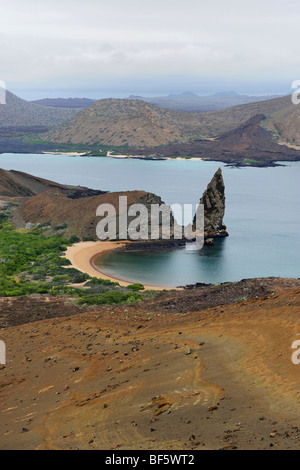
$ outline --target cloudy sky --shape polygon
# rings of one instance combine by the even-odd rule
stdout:
[[[123,97],[130,94],[157,95],[190,90],[200,94],[206,94],[218,91],[234,90],[243,93],[259,94],[288,93],[293,80],[300,79],[300,43],[299,39],[300,7],[299,0],[132,0],[10,0],[2,3],[0,11],[0,79],[6,82],[7,88],[28,99],[50,96],[86,96],[98,98],[110,96]]]

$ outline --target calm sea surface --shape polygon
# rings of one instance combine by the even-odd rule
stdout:
[[[111,159],[95,157],[76,157],[56,155],[33,155],[1,154],[0,159],[0,168],[18,170],[66,184],[87,186],[91,188],[111,191],[141,189],[158,194],[168,204],[196,204],[218,167],[222,167],[226,190],[226,208],[225,223],[231,236],[218,242],[214,248],[205,247],[200,253],[188,253],[183,249],[161,252],[112,253],[101,258],[101,268],[108,274],[131,281],[157,285],[174,286],[198,282],[216,283],[239,280],[243,278],[269,276],[300,277],[300,162],[290,163],[283,167],[267,168],[231,168],[216,162],[180,161],[152,161]]]

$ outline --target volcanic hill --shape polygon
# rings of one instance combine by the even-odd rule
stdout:
[[[69,142],[73,144],[82,143],[92,145],[92,144],[121,146],[132,146],[151,147],[157,145],[167,144],[175,140],[182,140],[196,132],[198,124],[197,116],[166,110],[139,100],[104,99],[97,102],[93,105],[83,110],[68,123],[50,131],[44,138],[49,141],[62,143]]]
[[[64,143],[113,146],[134,148],[138,147],[142,149],[160,146],[167,146],[171,143],[213,137],[234,129],[257,114],[269,115],[287,106],[290,102],[290,96],[273,99],[239,106],[212,113],[189,113],[167,110],[139,100],[121,99],[107,99],[98,101],[93,105],[83,110],[67,123],[59,126],[43,136],[45,140],[58,143]]]

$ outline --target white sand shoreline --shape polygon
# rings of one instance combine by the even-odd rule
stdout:
[[[120,159],[145,159],[148,158],[144,155],[129,155],[117,154],[115,155],[110,152],[107,152],[107,157],[111,158]],[[161,156],[157,161],[162,160],[160,159],[167,160],[172,160],[191,161],[204,161],[203,158],[197,157],[183,158],[185,157],[167,157]],[[155,161],[155,158],[152,159]]]
[[[108,151],[106,157],[102,155],[102,158],[107,158],[105,157],[116,159],[144,159],[148,158],[144,155],[129,155],[117,154],[115,155]],[[79,152],[49,151],[42,151],[41,154],[57,155],[76,156],[85,156],[86,152]],[[170,161],[174,160],[187,161],[206,161],[202,158],[198,157],[182,158],[184,157],[165,157],[163,156],[158,158],[157,161],[163,160]],[[93,154],[88,156],[93,157]],[[153,161],[157,160],[154,158],[153,157]],[[95,157],[100,157],[97,155],[95,155]]]
[[[81,153],[79,152],[73,152],[55,151],[44,151],[40,152],[43,154],[56,155],[60,155],[77,156],[82,156],[86,154],[86,152]]]

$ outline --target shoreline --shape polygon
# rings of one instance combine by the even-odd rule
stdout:
[[[186,158],[178,156],[171,157],[163,156],[156,158],[150,158],[145,155],[135,155],[117,154],[115,155],[108,151],[106,157],[118,159],[130,159],[151,160],[156,161],[163,160],[167,161],[169,160],[198,161],[206,161],[202,158],[198,157],[190,157]]]
[[[162,156],[155,158],[150,157],[145,155],[134,155],[118,154],[114,155],[109,153],[108,155],[102,156],[84,153],[75,152],[53,151],[42,151],[41,154],[56,155],[79,157],[88,158],[92,157],[97,158],[107,158],[119,160],[132,160],[157,161],[181,161],[204,162],[215,162],[219,164],[222,163],[227,166],[231,167],[240,168],[246,168],[250,167],[257,168],[272,168],[278,166],[285,166],[289,163],[292,163],[300,161],[300,158],[296,160],[295,159],[287,160],[272,160],[267,162],[263,161],[260,163],[245,163],[243,160],[233,161],[227,159],[217,160],[212,159],[208,158],[196,157],[192,157],[186,158],[178,156],[171,157],[162,155]],[[291,145],[287,145],[284,143],[280,143],[279,145],[287,146],[294,149],[299,150],[300,148]]]
[[[80,242],[68,247],[64,255],[71,263],[70,268],[72,267],[82,272],[90,275],[90,276],[112,281],[113,282],[118,282],[122,287],[126,287],[136,282],[132,281],[132,282],[105,274],[95,267],[93,263],[94,259],[109,252],[125,247],[130,242],[126,241],[122,242],[118,241],[114,242],[110,241],[99,241],[97,242]],[[168,287],[143,284],[146,290],[181,290],[176,287]],[[65,269],[69,269],[67,265]]]
[[[72,152],[56,151],[42,151],[41,154],[57,155],[76,156],[84,156],[85,154],[86,153],[75,152],[77,151]]]
[[[163,161],[161,160],[167,161],[171,160],[194,161],[205,161],[205,159],[198,157],[190,157],[186,158],[178,156],[171,157],[163,156],[156,158],[150,158],[145,155],[135,155],[117,154],[115,155],[108,151],[106,156],[101,156],[105,158],[122,159],[133,159],[144,160]],[[74,152],[62,151],[41,151],[41,154],[50,155],[76,156],[81,157],[99,157],[99,155],[86,155],[86,152],[80,152],[72,151]]]
[[[118,159],[122,160],[126,159],[152,161],[183,161],[214,162],[218,164],[222,163],[227,166],[235,168],[247,168],[251,167],[256,168],[272,168],[278,166],[287,166],[290,164],[296,163],[300,161],[300,157],[296,158],[282,159],[279,154],[278,159],[273,159],[266,161],[262,160],[262,164],[245,164],[244,161],[239,159],[234,161],[229,158],[223,158],[219,159],[195,157],[187,158],[163,156],[156,158],[150,158],[146,156],[110,155],[112,156],[87,155],[88,149],[83,153],[74,151],[70,152],[66,151],[57,151],[41,149],[30,149],[22,147],[17,149],[5,148],[3,140],[1,143],[2,147],[0,153],[1,157],[3,154],[14,155],[57,155],[78,157],[85,158],[93,157]],[[281,144],[285,146],[287,144]],[[290,148],[294,147],[289,146]]]

